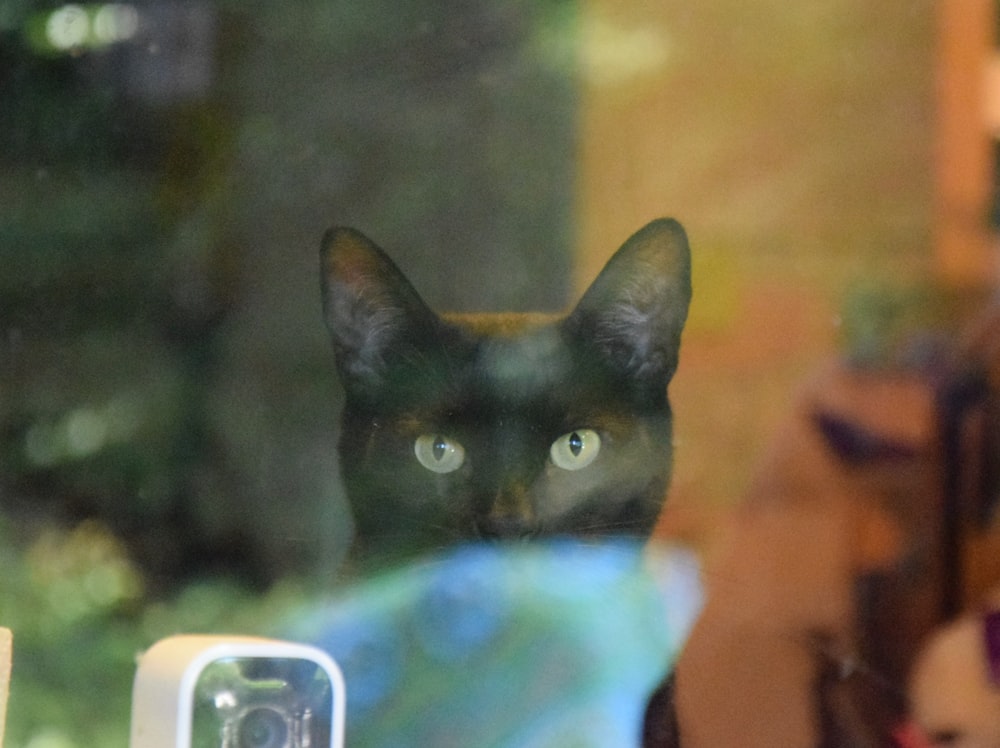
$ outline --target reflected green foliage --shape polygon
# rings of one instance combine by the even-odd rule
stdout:
[[[338,388],[320,312],[316,252],[322,231],[332,222],[363,226],[384,241],[434,307],[456,309],[559,309],[567,303],[575,89],[571,64],[573,3],[468,3],[460,9],[413,1],[401,3],[153,3],[141,39],[107,49],[39,55],[37,37],[55,5],[25,2],[5,11],[0,57],[0,161],[0,262],[7,269],[0,281],[0,506],[18,516],[99,517],[127,542],[141,566],[164,583],[211,569],[233,570],[260,584],[290,572],[331,572],[347,552],[350,530],[335,459]]]
[[[363,226],[386,244],[438,308],[557,309],[567,302],[573,167],[575,90],[571,57],[575,2],[464,3],[460,8],[420,1],[366,3],[154,2],[137,5],[148,17],[140,38],[106,48],[40,52],[39,35],[56,2],[18,0],[0,4],[0,404],[0,623],[15,630],[15,668],[8,745],[42,748],[124,745],[133,654],[160,636],[179,631],[256,631],[302,592],[280,580],[307,577],[329,582],[349,549],[351,527],[335,462],[339,389],[319,307],[318,240],[331,222]]]
[[[942,358],[962,332],[967,320],[973,317],[986,301],[983,292],[967,289],[927,285],[906,286],[889,283],[867,282],[857,284],[849,289],[842,304],[840,326],[841,342],[846,355],[857,364],[873,368],[902,367],[927,370],[942,364]]]
[[[8,523],[0,524],[0,606],[4,624],[15,631],[14,674],[5,745],[15,748],[83,748],[127,745],[131,688],[136,655],[155,640],[180,631],[266,633],[284,613],[307,598],[305,586],[288,581],[258,595],[244,586],[221,578],[189,584],[171,599],[154,601],[146,595],[145,580],[119,540],[97,522],[85,522],[67,531],[48,525],[25,544],[15,541]]]

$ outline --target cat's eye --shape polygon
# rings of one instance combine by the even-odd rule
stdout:
[[[601,441],[599,436],[595,431],[588,429],[578,429],[564,435],[553,442],[550,451],[551,460],[558,467],[568,470],[578,470],[591,464],[598,455],[601,447]]]
[[[455,440],[439,434],[426,434],[418,437],[414,444],[414,453],[422,466],[435,473],[450,473],[462,466],[465,458],[464,449],[460,443]]]

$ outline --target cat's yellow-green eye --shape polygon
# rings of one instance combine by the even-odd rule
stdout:
[[[458,469],[464,463],[465,451],[461,444],[455,440],[439,434],[425,434],[418,437],[414,444],[414,452],[421,465],[432,472],[444,474]]]
[[[588,429],[579,429],[563,435],[554,441],[550,449],[550,456],[553,463],[558,467],[568,470],[578,470],[588,466],[595,460],[600,450],[601,442],[599,435],[595,431]]]

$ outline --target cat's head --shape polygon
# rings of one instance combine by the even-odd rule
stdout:
[[[679,346],[691,294],[689,248],[679,223],[663,218],[648,224],[623,244],[571,312],[563,317],[539,315],[438,315],[428,307],[387,255],[359,232],[343,227],[328,231],[322,247],[324,309],[345,394],[340,445],[341,468],[362,552],[407,552],[438,547],[463,538],[568,534],[645,536],[651,531],[665,496],[671,470],[672,422],[666,388],[677,367]]]

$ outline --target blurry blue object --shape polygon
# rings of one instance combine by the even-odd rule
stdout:
[[[692,555],[678,550],[651,548],[625,542],[593,543],[559,540],[546,543],[466,546],[356,585],[339,597],[301,611],[281,635],[322,647],[342,666],[347,688],[347,741],[349,746],[391,747],[598,747],[638,745],[646,700],[671,667],[702,604],[697,563]]]

